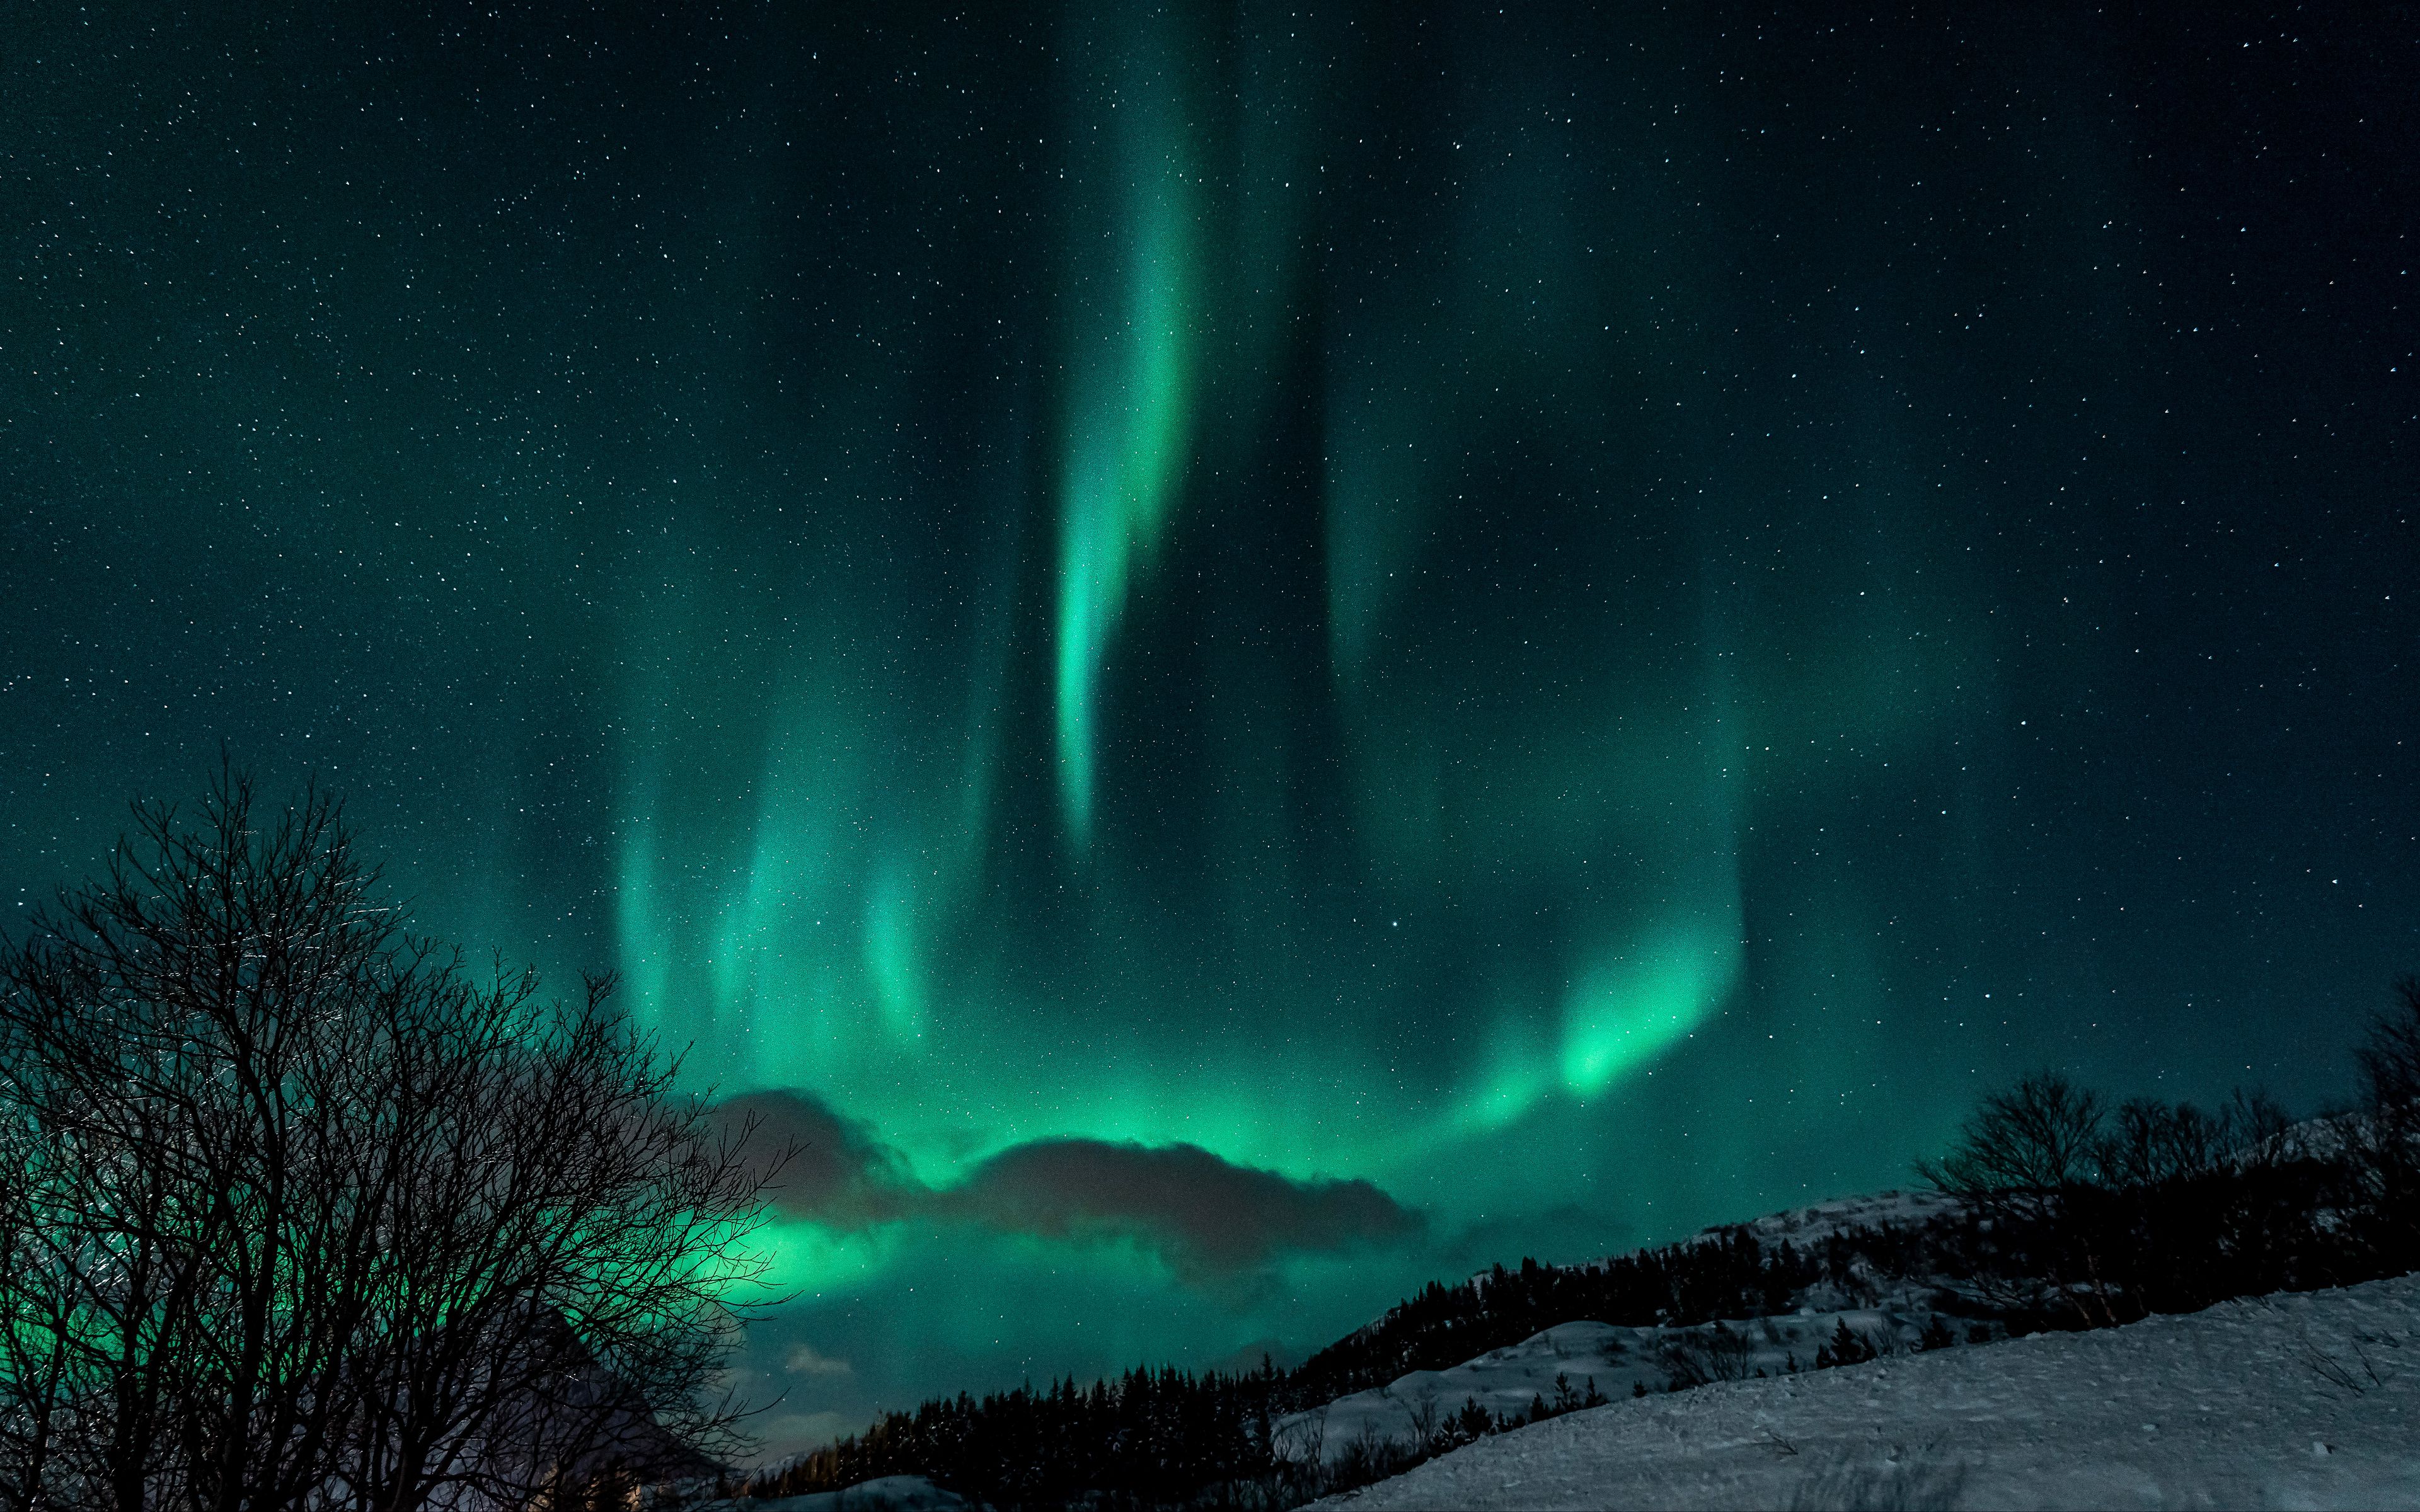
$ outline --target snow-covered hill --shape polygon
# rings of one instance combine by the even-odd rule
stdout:
[[[1292,1458],[1304,1459],[1315,1449],[1327,1460],[1339,1459],[1359,1439],[1392,1439],[1407,1443],[1421,1442],[1440,1423],[1472,1401],[1497,1418],[1522,1417],[1541,1403],[1558,1412],[1591,1391],[1609,1398],[1631,1398],[1637,1388],[1656,1394],[1701,1381],[1779,1376],[1813,1368],[1819,1352],[1841,1327],[1881,1350],[1914,1352],[1931,1317],[1902,1297],[1884,1306],[1679,1327],[1621,1327],[1588,1321],[1565,1323],[1446,1370],[1410,1372],[1388,1386],[1351,1395],[1315,1412],[1294,1414],[1279,1423],[1277,1439]]]
[[[2052,1335],[1880,1360],[1867,1365],[1623,1400],[1482,1440],[1360,1492],[1322,1504],[1367,1512],[1395,1509],[1860,1507],[2420,1507],[2420,1276],[2336,1290],[2226,1303],[2200,1313],[2092,1333]]]
[[[1973,1319],[1935,1312],[1942,1294],[1927,1278],[1860,1274],[1849,1288],[1822,1281],[1796,1293],[1790,1313],[1685,1325],[1620,1326],[1587,1320],[1567,1321],[1445,1369],[1409,1371],[1383,1386],[1345,1396],[1316,1411],[1294,1414],[1278,1424],[1279,1442],[1294,1458],[1316,1453],[1333,1463],[1359,1443],[1378,1438],[1414,1444],[1471,1402],[1497,1419],[1527,1417],[1540,1405],[1559,1412],[1592,1390],[1613,1400],[1714,1381],[1782,1376],[1816,1368],[1819,1354],[1843,1328],[1881,1353],[1912,1353],[1923,1346],[1929,1327],[1954,1344],[1978,1336]],[[1745,1224],[1712,1227],[1677,1247],[1715,1243],[1745,1230],[1768,1248],[1787,1242],[1804,1250],[1843,1231],[1890,1225],[1916,1227],[1951,1214],[1956,1199],[1927,1192],[1886,1192],[1773,1214]],[[1472,1283],[1483,1287],[1490,1278],[1483,1272]]]
[[[1828,1201],[1767,1215],[1742,1225],[1720,1225],[1702,1230],[1697,1239],[1706,1242],[1743,1227],[1769,1244],[1786,1240],[1805,1247],[1844,1231],[1890,1224],[1920,1225],[1951,1215],[1962,1209],[1960,1198],[1936,1190],[1894,1190]]]
[[[862,1482],[846,1489],[772,1499],[737,1502],[719,1501],[690,1504],[684,1512],[967,1512],[970,1505],[965,1499],[939,1489],[923,1476],[897,1475]]]

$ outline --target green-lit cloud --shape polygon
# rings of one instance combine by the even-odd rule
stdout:
[[[1298,1180],[1229,1162],[1199,1147],[1058,1137],[1016,1144],[982,1161],[947,1187],[921,1182],[870,1126],[834,1113],[810,1093],[768,1090],[718,1103],[714,1119],[734,1134],[742,1134],[773,1180],[776,1210],[829,1231],[827,1245],[882,1224],[975,1224],[995,1231],[1081,1245],[1138,1244],[1160,1257],[1177,1277],[1196,1285],[1228,1287],[1292,1257],[1404,1243],[1421,1235],[1424,1223],[1365,1180]]]

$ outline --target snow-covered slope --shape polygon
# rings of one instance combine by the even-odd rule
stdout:
[[[1842,1326],[1884,1352],[1914,1352],[1935,1316],[1936,1288],[1922,1278],[1863,1276],[1850,1288],[1821,1282],[1800,1293],[1795,1313],[1680,1326],[1615,1326],[1597,1321],[1570,1320],[1450,1368],[1409,1372],[1380,1387],[1342,1396],[1319,1411],[1291,1415],[1279,1424],[1280,1442],[1298,1459],[1314,1450],[1332,1462],[1363,1439],[1390,1439],[1408,1445],[1472,1401],[1497,1418],[1528,1416],[1536,1402],[1559,1411],[1591,1389],[1614,1400],[1703,1381],[1780,1376],[1815,1368],[1818,1351]],[[1921,1225],[1954,1212],[1957,1200],[1936,1192],[1891,1192],[1841,1199],[1705,1230],[1682,1244],[1712,1243],[1745,1229],[1768,1248],[1787,1242],[1804,1250],[1852,1228]],[[1969,1319],[1942,1317],[1951,1342],[1967,1343],[1975,1326]]]
[[[1867,1507],[2420,1507],[2420,1276],[2343,1289],[2228,1303],[2192,1316],[2156,1318],[2125,1328],[1933,1351],[1854,1366],[1626,1400],[1480,1441],[1396,1478],[1322,1505],[1379,1509]]]
[[[1743,1225],[1726,1225],[1706,1228],[1698,1237],[1702,1240],[1714,1238],[1743,1227],[1769,1244],[1787,1240],[1803,1247],[1854,1227],[1890,1224],[1919,1225],[1958,1212],[1962,1200],[1946,1193],[1923,1189],[1889,1191],[1823,1202],[1805,1208],[1770,1214]]]
[[[963,1512],[970,1506],[965,1499],[939,1489],[923,1476],[896,1475],[866,1481],[842,1490],[757,1501],[693,1503],[685,1512]]]
[[[1279,1442],[1293,1458],[1307,1459],[1314,1447],[1331,1462],[1364,1437],[1416,1443],[1471,1400],[1497,1418],[1526,1416],[1539,1400],[1558,1410],[1592,1389],[1608,1398],[1629,1399],[1637,1387],[1659,1394],[1670,1389],[1677,1372],[1688,1381],[1781,1376],[1814,1368],[1818,1350],[1843,1325],[1874,1346],[1912,1352],[1931,1316],[1902,1298],[1883,1306],[1680,1327],[1621,1327],[1588,1321],[1565,1323],[1446,1370],[1410,1372],[1384,1387],[1342,1397],[1320,1411],[1289,1415],[1278,1427]]]

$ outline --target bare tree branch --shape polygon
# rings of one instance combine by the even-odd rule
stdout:
[[[766,1263],[749,1245],[771,1171],[677,1090],[676,1067],[610,1009],[611,979],[593,979],[573,1005],[546,1002],[528,972],[469,972],[458,953],[411,935],[355,856],[335,802],[317,790],[264,819],[245,778],[224,772],[190,824],[165,807],[144,807],[102,880],[66,893],[0,961],[0,1508],[408,1508],[480,1500],[505,1506],[608,1473],[697,1469],[739,1445],[738,1414],[712,1387]]]

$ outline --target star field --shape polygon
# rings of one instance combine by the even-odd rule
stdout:
[[[2394,974],[2420,967],[2420,683],[2414,680],[2413,30],[2395,14],[1826,13],[1713,6],[1553,16],[1466,7],[1116,7],[681,8],[652,19],[566,6],[248,15],[45,10],[0,54],[0,907],[12,914],[97,865],[133,795],[194,794],[223,749],[271,781],[327,781],[428,931],[546,970],[618,969],[624,1003],[721,1096],[762,1098],[832,1151],[773,1229],[797,1299],[750,1346],[754,1381],[791,1390],[768,1434],[792,1447],[934,1391],[1321,1344],[1422,1282],[1527,1254],[1567,1259],[1905,1178],[1987,1086],[2046,1064],[2114,1089],[2210,1099],[2257,1082],[2303,1111],[2343,1090],[2349,1047]]]

